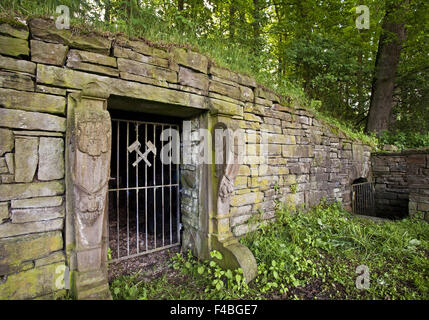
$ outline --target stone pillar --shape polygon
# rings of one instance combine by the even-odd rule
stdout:
[[[215,146],[221,146],[224,155],[222,164],[214,162],[215,170],[210,170],[214,174],[213,178],[214,210],[210,220],[209,235],[211,242],[212,249],[216,249],[222,253],[223,259],[219,262],[224,268],[233,269],[241,268],[248,283],[257,276],[257,266],[256,261],[251,251],[237,240],[231,231],[230,222],[230,198],[234,190],[234,182],[236,178],[241,164],[239,160],[239,151],[240,145],[244,140],[240,141],[231,135],[231,133],[228,129],[235,130],[234,121],[229,118],[225,118],[217,116],[212,119],[216,121],[212,133],[214,140],[213,145],[214,159],[219,151]],[[216,129],[222,129],[226,134],[221,136],[215,134]]]
[[[80,94],[74,93],[72,97],[73,103],[70,103],[68,113],[67,147],[68,173],[67,181],[68,205],[66,229],[68,238],[66,248],[71,271],[72,295],[78,299],[111,299],[107,278],[107,260],[106,243],[107,203],[108,182],[110,174],[111,140],[111,120],[107,108],[108,91],[103,85],[91,83]]]

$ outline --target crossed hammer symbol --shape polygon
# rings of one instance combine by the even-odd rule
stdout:
[[[141,153],[140,149],[141,145],[139,141],[137,139],[135,142],[128,147],[128,150],[131,154],[134,150],[138,155],[138,156],[137,160],[133,163],[134,168],[141,160],[144,160],[149,167],[151,167],[151,163],[147,160],[147,156],[149,152],[153,152],[156,157],[157,150],[156,148],[151,141],[146,142],[146,146],[148,147],[144,153]]]

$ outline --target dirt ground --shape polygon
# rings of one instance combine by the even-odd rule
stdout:
[[[161,274],[171,272],[170,263],[170,259],[180,251],[180,246],[136,257],[124,260],[110,263],[108,270],[108,278],[110,283],[116,278],[122,275],[131,275],[139,272],[142,278],[149,280],[157,277]]]

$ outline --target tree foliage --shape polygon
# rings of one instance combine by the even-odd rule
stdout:
[[[303,99],[308,105],[317,106],[318,111],[346,122],[355,129],[363,130],[369,111],[375,66],[380,37],[389,36],[383,28],[383,18],[393,4],[406,8],[394,18],[405,23],[407,38],[402,48],[395,78],[392,113],[389,123],[390,134],[417,134],[426,135],[429,131],[429,109],[428,105],[429,81],[429,2],[422,0],[367,0],[359,2],[352,0],[122,0],[3,0],[0,9],[4,12],[14,11],[26,15],[35,14],[52,15],[57,5],[61,4],[69,6],[74,18],[86,26],[97,27],[114,32],[124,32],[154,41],[171,42],[193,46],[207,53],[221,65],[228,66],[237,71],[251,73],[261,82],[283,94],[292,95]],[[370,9],[370,29],[357,29],[356,24],[357,14],[356,7],[362,4]]]

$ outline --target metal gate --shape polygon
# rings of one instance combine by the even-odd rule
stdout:
[[[375,212],[374,184],[373,182],[366,182],[362,183],[352,184],[352,209],[354,214],[373,216]]]
[[[161,149],[170,141],[160,141],[161,132],[165,130],[179,130],[179,126],[174,124],[158,123],[112,119],[112,144],[111,177],[109,183],[109,245],[112,262],[134,257],[180,245],[179,171],[179,163],[162,164],[160,155]]]

